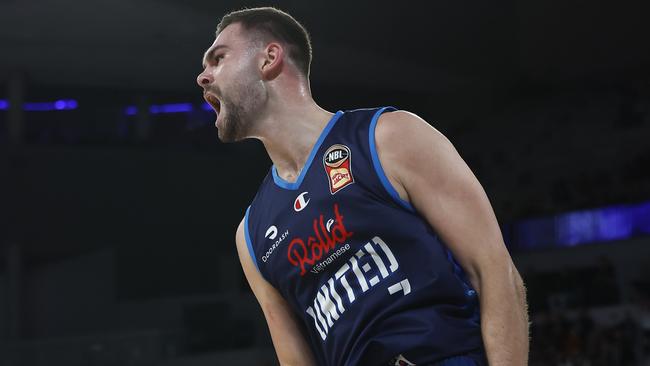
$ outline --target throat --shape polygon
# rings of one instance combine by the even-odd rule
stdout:
[[[278,176],[287,182],[292,183],[296,182],[302,171],[302,169],[297,170],[294,174],[294,172],[282,172],[278,170],[277,171],[277,166],[276,169]]]

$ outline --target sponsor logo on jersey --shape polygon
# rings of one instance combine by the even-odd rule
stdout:
[[[266,238],[269,239],[273,240],[274,239],[277,237],[278,230],[276,226],[274,225],[273,225],[269,227],[265,235]]]
[[[277,240],[275,240],[278,235],[278,230],[276,226],[272,224],[267,230],[265,236],[268,239],[274,241],[273,243],[266,252],[261,258],[262,262],[266,263],[275,250],[289,235],[289,232],[288,228],[284,233],[283,232]]]
[[[323,157],[323,162],[325,170],[327,174],[331,194],[334,194],[338,191],[354,182],[354,178],[352,174],[351,165],[351,151],[347,146],[340,144],[335,144],[327,149]]]
[[[300,275],[304,276],[310,268],[316,264],[324,255],[335,249],[336,245],[343,245],[347,239],[353,235],[353,232],[349,232],[346,228],[343,220],[344,216],[340,214],[339,208],[338,204],[334,204],[334,212],[335,218],[327,222],[330,227],[329,231],[325,223],[323,214],[313,220],[313,226],[314,234],[306,239],[297,237],[292,239],[288,246],[287,255],[289,262],[300,270]]]
[[[407,360],[404,356],[400,354],[400,355],[396,357],[392,362],[391,360],[390,366],[417,366],[417,365]]]
[[[294,209],[297,213],[301,211],[309,204],[310,200],[305,198],[308,193],[309,192],[303,192],[295,199],[294,204]]]

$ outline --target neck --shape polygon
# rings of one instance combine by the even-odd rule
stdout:
[[[254,137],[262,141],[270,158],[275,166],[279,176],[290,183],[295,181],[304,167],[310,153],[323,130],[334,114],[329,112],[316,105],[310,95],[292,102],[285,99],[278,103],[269,103],[267,110],[258,124],[259,128]]]

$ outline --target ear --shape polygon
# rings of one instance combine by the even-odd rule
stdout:
[[[284,49],[279,43],[273,42],[267,45],[263,52],[263,57],[261,61],[261,69],[262,75],[265,80],[271,80],[277,77],[280,73],[284,65]]]

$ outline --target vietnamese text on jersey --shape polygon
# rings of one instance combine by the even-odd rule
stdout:
[[[396,109],[386,107],[337,112],[330,120],[313,148],[296,182],[283,181],[273,166],[262,183],[245,217],[245,230],[248,249],[262,276],[281,293],[299,317],[320,365],[386,365],[398,355],[417,365],[432,363],[455,355],[482,350],[478,297],[450,252],[436,233],[408,202],[401,199],[385,175],[375,148],[375,127],[380,114]],[[393,141],[401,145],[409,141]]]

